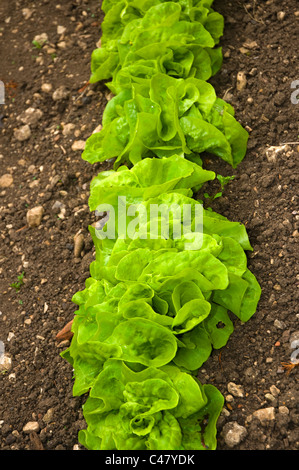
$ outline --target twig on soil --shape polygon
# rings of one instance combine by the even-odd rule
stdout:
[[[67,153],[65,149],[61,144],[60,147],[63,152],[65,156],[66,154]]]
[[[281,363],[283,367],[286,371],[287,373],[287,377],[290,374],[293,369],[297,366],[299,366],[299,362],[294,363],[290,362],[290,363],[283,362]]]
[[[227,101],[226,100],[226,99],[229,93],[233,88],[234,87],[229,87],[225,92],[223,96],[223,100]]]
[[[88,86],[89,85],[90,85],[89,79],[88,82],[85,83],[85,85],[83,85],[83,87],[78,90],[78,93],[84,93],[84,92]]]
[[[250,17],[253,20],[261,24],[264,24],[264,21],[262,19],[258,19],[256,16],[256,0],[254,0],[253,3],[253,14],[250,14],[246,5],[242,5],[244,8],[246,12]],[[239,1],[238,3],[241,5],[241,4]]]
[[[287,142],[280,144],[281,146],[284,145],[299,145],[299,141],[297,142]]]
[[[26,225],[22,227],[17,230],[16,229],[16,233],[21,231],[29,227],[27,226],[29,225]]]

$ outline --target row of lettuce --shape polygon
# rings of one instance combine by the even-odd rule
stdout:
[[[222,51],[218,45],[224,27],[223,17],[212,9],[213,0],[104,0],[102,6],[105,16],[102,26],[101,47],[93,52],[91,60],[91,84],[104,79],[114,96],[104,110],[101,131],[91,135],[81,157],[92,164],[114,158],[113,170],[100,172],[91,182],[89,204],[91,212],[106,206],[112,208],[104,228],[89,227],[97,251],[84,290],[76,293],[72,299],[78,307],[72,327],[73,335],[70,347],[61,355],[72,364],[74,371],[74,396],[88,394],[83,410],[87,428],[79,432],[79,440],[88,450],[212,450],[217,448],[217,421],[224,404],[223,396],[215,386],[200,383],[196,375],[213,350],[224,347],[234,329],[231,314],[243,322],[248,321],[256,310],[261,291],[258,282],[247,266],[246,250],[252,250],[245,226],[204,207],[194,196],[203,185],[215,178],[215,173],[202,168],[201,153],[207,152],[223,159],[235,168],[245,156],[248,134],[235,119],[233,108],[217,96],[212,85],[207,82],[222,66]],[[161,230],[154,238],[151,229],[152,207],[177,208],[168,219],[168,236]],[[138,229],[134,236],[128,236],[129,227],[136,219],[136,213],[143,216],[138,218]],[[165,215],[158,211],[154,217],[158,227],[164,227]],[[107,236],[112,212],[114,216],[114,236]],[[185,206],[190,209],[188,224],[183,216]],[[200,231],[196,224],[196,213],[201,213]],[[128,216],[121,223],[120,211]],[[176,236],[179,227],[181,236]]]

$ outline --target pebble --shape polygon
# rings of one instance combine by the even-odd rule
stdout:
[[[230,394],[229,394],[225,396],[225,399],[227,403],[232,403],[234,401],[234,397]]]
[[[60,101],[64,100],[68,98],[70,94],[69,90],[63,85],[61,86],[55,90],[52,96],[52,99],[55,101]]]
[[[286,12],[284,11],[279,11],[277,14],[277,18],[279,21],[283,21],[286,15]]]
[[[23,428],[23,432],[28,433],[35,432],[39,432],[40,428],[40,426],[38,422],[36,421],[31,421],[27,423],[26,423]]]
[[[6,440],[6,444],[11,445],[16,441],[16,438],[12,433],[7,436],[5,442]]]
[[[28,8],[23,8],[22,10],[22,14],[25,20],[27,20],[32,16],[33,12],[33,10],[31,10]]]
[[[59,181],[60,181],[61,177],[61,176],[57,174],[58,175],[56,175],[51,178],[50,177],[50,182],[49,184],[50,188],[54,188]]]
[[[64,125],[63,126],[62,134],[65,136],[67,136],[71,134],[75,128],[76,127],[75,124],[71,123],[68,123]]]
[[[59,41],[61,42],[57,43],[57,47],[61,49],[65,49],[67,47],[67,43],[64,41]]]
[[[84,237],[82,233],[79,233],[74,236],[74,257],[76,258],[80,258],[84,245]]]
[[[267,407],[269,408],[265,408],[259,409],[253,412],[253,416],[254,416],[259,419],[259,420],[262,425],[266,425],[269,421],[271,421],[275,419],[275,411],[274,407]]]
[[[51,422],[52,420],[53,422],[54,412],[55,412],[54,408],[49,408],[43,417],[43,421],[47,423]]]
[[[44,210],[42,206],[38,206],[31,209],[29,209],[26,215],[27,222],[30,227],[37,227],[40,225]]]
[[[57,344],[57,348],[58,347],[63,349],[68,348],[69,344],[70,346],[70,342],[67,338],[66,340],[64,340]]]
[[[86,142],[82,140],[77,140],[79,141],[74,141],[72,145],[72,150],[75,151],[80,151],[84,150],[86,143]]]
[[[51,55],[56,53],[56,49],[55,48],[50,46],[46,46],[45,49],[47,53],[47,54]]]
[[[7,338],[8,343],[10,340],[11,342],[11,339],[15,337],[15,334],[13,332],[9,332]]]
[[[61,219],[63,219],[65,218],[66,208],[65,204],[59,201],[55,201],[55,202],[52,207],[53,212]]]
[[[24,125],[25,124],[33,126],[37,124],[43,115],[43,112],[39,109],[31,107],[30,107],[24,111],[17,119],[21,121]]]
[[[278,411],[281,415],[282,414],[288,415],[290,412],[288,408],[289,407],[287,407],[283,405],[281,406],[279,406]]]
[[[286,146],[284,145],[280,145],[282,146],[272,146],[267,149],[266,150],[266,157],[269,163],[275,163],[277,160],[278,155],[282,152],[286,150]]]
[[[46,33],[42,33],[40,34],[35,36],[33,41],[36,42],[42,46],[43,45],[48,41],[48,35]]]
[[[102,124],[99,124],[94,130],[92,133],[94,134],[100,132],[102,129]]]
[[[237,75],[237,89],[238,91],[242,91],[246,87],[247,83],[247,80],[245,72],[240,71]]]
[[[273,404],[275,404],[273,403],[277,400],[276,399],[271,393],[266,393],[265,396],[266,400],[267,400]]]
[[[30,187],[28,188],[32,188],[30,189],[37,187],[39,184],[39,180],[35,179],[36,180],[31,181],[28,186]]]
[[[249,71],[249,75],[251,76],[255,76],[257,73],[258,69],[255,67],[254,67]]]
[[[59,35],[63,35],[66,31],[66,27],[61,25],[58,25],[57,28],[57,34]]]
[[[245,48],[246,47],[243,47],[239,48],[239,50],[242,54],[246,54],[245,55],[249,53],[249,49]]]
[[[235,397],[244,397],[244,392],[243,387],[232,382],[229,382],[227,386],[228,392]]]
[[[6,354],[4,354],[4,355],[0,357],[0,372],[6,372],[10,370],[12,366],[12,362],[11,357]]]
[[[243,47],[247,48],[248,49],[253,49],[258,48],[258,44],[257,41],[254,40],[254,41],[249,40],[244,43],[243,42]]]
[[[281,92],[277,92],[277,93],[274,97],[274,104],[278,106],[282,106],[286,100],[286,96],[285,94]]]
[[[294,344],[298,342],[299,344],[299,330],[295,330],[297,331],[292,332],[289,338],[289,341],[292,346],[292,342],[294,345],[294,347],[296,347],[299,345]]]
[[[65,204],[63,204],[63,203],[59,201],[55,201],[55,202],[52,207],[52,211],[56,213],[57,215],[61,210],[61,209],[65,208]]]
[[[15,136],[16,140],[20,141],[20,142],[28,140],[31,136],[31,130],[28,124],[25,124],[25,125],[17,129],[15,129],[14,134],[14,138]]]
[[[225,424],[222,431],[223,437],[227,445],[232,448],[233,447],[239,444],[247,436],[247,431],[245,427],[240,425],[236,422],[230,422]]]
[[[50,93],[52,91],[52,87],[53,88],[51,83],[43,83],[41,86],[41,91],[45,93]]]
[[[271,391],[272,396],[276,397],[280,394],[280,390],[274,385],[273,384],[270,388],[270,393]]]
[[[274,326],[279,329],[284,329],[286,327],[285,323],[277,319],[274,322]]]
[[[5,189],[3,188],[7,188],[11,186],[13,182],[13,178],[12,175],[8,174],[5,174],[0,177],[0,188]]]
[[[36,166],[32,164],[33,165],[29,165],[27,169],[28,173],[35,174],[37,171]]]

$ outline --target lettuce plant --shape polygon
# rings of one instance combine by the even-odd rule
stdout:
[[[87,428],[79,432],[79,440],[87,449],[104,450],[191,450],[217,449],[217,421],[225,400],[215,386],[200,383],[197,377],[198,371],[213,351],[224,347],[234,330],[234,318],[246,323],[255,312],[261,292],[258,282],[247,266],[246,250],[252,250],[245,227],[211,210],[204,209],[202,201],[195,198],[198,190],[216,177],[215,173],[202,168],[201,153],[207,152],[221,158],[235,168],[245,156],[248,134],[235,118],[233,108],[217,96],[213,87],[206,81],[221,68],[222,56],[219,41],[223,31],[223,17],[212,9],[213,0],[104,0],[102,6],[105,16],[102,26],[101,46],[92,53],[90,83],[110,79],[107,85],[115,95],[105,108],[102,121],[103,129],[88,138],[82,158],[92,164],[115,158],[113,169],[100,172],[91,182],[89,204],[90,210],[104,217],[97,225],[89,227],[95,248],[95,258],[90,267],[90,275],[83,290],[76,293],[73,298],[77,308],[72,326],[73,337],[69,348],[61,354],[74,367],[74,396],[88,394],[83,410]]]
[[[170,236],[152,239],[148,237],[120,238],[105,238],[105,231],[99,236],[96,227],[90,227],[96,250],[96,257],[90,268],[91,277],[86,281],[86,288],[72,299],[79,306],[73,325],[73,338],[69,349],[62,355],[73,364],[75,376],[74,394],[79,395],[89,391],[89,397],[84,407],[84,416],[90,427],[80,434],[81,442],[89,448],[108,449],[181,449],[216,448],[216,423],[222,404],[221,394],[212,387],[207,387],[217,401],[211,404],[196,376],[197,371],[208,358],[213,350],[224,347],[233,331],[233,323],[229,315],[229,310],[244,322],[254,314],[260,294],[260,288],[253,274],[248,270],[245,250],[251,250],[245,227],[209,210],[203,210],[202,235],[194,230],[192,217],[189,229],[180,239],[172,238],[175,219],[170,221]],[[96,210],[96,200],[115,208],[114,212],[118,216],[117,199],[126,194],[128,207],[134,204],[140,212],[141,204],[148,214],[153,204],[171,206],[176,203],[179,208],[188,205],[194,209],[202,203],[192,198],[192,188],[197,188],[215,175],[178,156],[158,159],[144,159],[131,169],[126,167],[101,173],[92,182],[90,201],[91,210]],[[194,396],[179,390],[153,377],[166,370],[170,377],[181,377],[178,382],[189,381],[188,388],[205,397],[204,401],[194,401]],[[131,379],[120,384],[113,375],[112,388],[106,380],[107,374],[116,368],[125,371]],[[113,408],[107,405],[106,399],[97,391],[105,389],[113,403]],[[203,422],[208,414],[211,420],[209,431],[202,431]],[[142,220],[138,232],[147,233],[148,223],[142,228]],[[164,391],[175,400],[162,400]],[[133,216],[128,216],[127,227],[132,221]],[[185,248],[193,240],[192,250]],[[137,388],[141,395],[135,396]],[[119,389],[119,400],[115,395]]]
[[[103,161],[109,158],[115,158],[115,169],[122,163],[135,164],[142,158],[180,154],[201,164],[200,154],[207,152],[218,156],[235,168],[242,160],[246,152],[248,133],[237,121],[234,116],[234,109],[228,104],[216,96],[214,88],[208,83],[197,78],[177,79],[161,73],[155,75],[144,85],[134,84],[130,89],[122,91],[109,102],[105,109],[102,121],[103,127],[101,131],[89,137],[82,158],[92,163]]]
[[[104,368],[97,378],[84,407],[85,419],[90,423],[88,430],[82,430],[79,434],[81,441],[87,448],[96,449],[112,450],[116,448],[126,450],[155,450],[192,449],[201,450],[207,448],[214,450],[216,443],[215,423],[223,405],[223,398],[216,388],[210,385],[201,385],[197,380],[173,365],[169,365],[159,368],[149,367],[139,371],[134,371],[123,362],[117,360],[109,359],[106,363]]]
[[[206,1],[193,1],[163,2],[154,0],[144,1],[129,0],[120,2],[103,2],[102,8],[106,14],[102,26],[101,47],[93,51],[91,63],[91,84],[103,79],[113,78],[108,86],[114,93],[118,93],[124,88],[130,88],[134,81],[140,82],[158,72],[181,78],[194,77],[207,80],[219,70],[222,64],[222,53],[221,48],[215,48],[223,31],[224,22],[222,16],[212,10]]]

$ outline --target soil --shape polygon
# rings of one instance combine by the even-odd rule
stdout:
[[[0,106],[0,176],[9,174],[8,186],[0,188],[0,338],[11,361],[10,369],[0,375],[0,450],[64,450],[81,449],[77,439],[78,430],[86,427],[81,410],[86,397],[72,397],[72,369],[59,355],[68,343],[56,341],[56,335],[73,316],[76,309],[71,300],[73,294],[84,287],[95,252],[87,228],[94,220],[88,208],[89,184],[95,174],[110,167],[108,163],[91,166],[81,159],[81,150],[74,150],[73,144],[87,139],[99,124],[109,95],[104,83],[84,87],[89,78],[91,53],[99,39],[102,15],[99,0],[62,0],[58,3],[47,0],[28,1],[2,0],[0,6],[0,79],[5,85],[6,103]],[[235,175],[234,179],[225,187],[221,198],[205,200],[205,204],[233,220],[246,224],[253,249],[248,255],[248,265],[262,286],[262,297],[255,315],[245,324],[235,320],[235,331],[225,347],[213,353],[199,373],[201,382],[212,383],[225,395],[225,406],[218,423],[218,450],[299,450],[298,367],[294,366],[289,374],[282,363],[294,363],[299,342],[298,283],[297,259],[299,234],[299,214],[297,202],[299,137],[298,118],[299,104],[291,101],[292,83],[298,79],[298,4],[296,0],[226,2],[215,0],[214,9],[224,15],[226,22],[225,34],[221,42],[225,58],[221,72],[211,80],[218,94],[234,106],[237,118],[250,132],[247,156],[236,170],[207,155],[204,166],[223,175]],[[35,124],[30,124],[31,136],[25,141],[17,140],[15,130],[21,128],[23,112],[31,107],[42,111]],[[27,210],[42,205],[44,212],[39,227],[29,227],[26,218]],[[232,445],[227,431],[234,422],[243,427],[242,436]],[[75,258],[74,237],[80,230],[84,237],[84,246]],[[42,48],[32,43],[37,34],[47,33],[48,41]],[[247,84],[242,91],[237,88],[238,72],[246,72]],[[62,86],[65,95],[56,102],[51,95]],[[214,182],[206,190],[212,195],[220,189]],[[34,423],[30,433],[23,426]],[[231,389],[231,383],[236,384],[239,394]],[[260,409],[268,418],[261,419]],[[271,150],[272,146],[279,147],[276,153]]]

